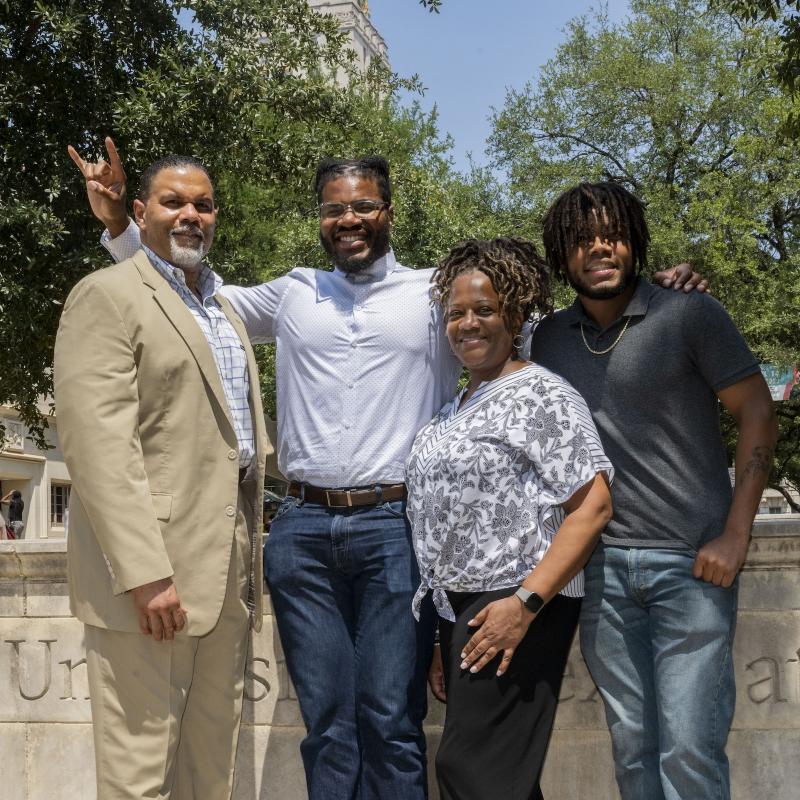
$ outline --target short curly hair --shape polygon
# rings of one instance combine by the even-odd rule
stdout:
[[[509,237],[499,237],[491,240],[471,239],[459,243],[440,261],[431,279],[433,285],[432,300],[445,308],[449,299],[453,282],[459,275],[479,270],[487,276],[500,301],[500,312],[508,331],[514,334],[519,332],[518,325],[531,317],[535,309],[542,315],[552,314],[553,304],[550,288],[550,268],[540,255],[532,242],[521,238]]]
[[[359,178],[375,181],[383,201],[391,206],[392,200],[392,190],[389,164],[383,156],[372,155],[353,159],[345,159],[328,157],[321,160],[318,165],[315,177],[314,187],[318,202],[322,203],[322,191],[327,183],[347,175],[354,175]]]

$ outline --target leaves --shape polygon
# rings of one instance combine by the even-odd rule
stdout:
[[[100,226],[89,214],[83,183],[65,150],[72,143],[85,158],[102,156],[103,136],[113,134],[135,194],[138,177],[150,162],[173,151],[200,157],[215,178],[220,215],[212,262],[228,281],[252,282],[279,276],[297,264],[325,266],[318,238],[312,183],[316,164],[322,156],[382,153],[390,159],[398,191],[397,246],[402,261],[426,266],[488,213],[487,198],[454,173],[448,159],[449,143],[440,139],[435,118],[416,107],[401,108],[396,99],[399,89],[418,90],[419,80],[401,78],[376,61],[362,77],[335,19],[312,11],[304,0],[21,0],[0,4],[0,310],[4,322],[0,350],[0,404],[14,405],[41,445],[47,400],[52,394],[52,347],[62,303],[71,287],[87,272],[108,265],[108,256],[99,245]],[[265,400],[273,408],[274,376],[269,356],[263,355]],[[351,79],[345,89],[332,79],[336,74]]]
[[[508,95],[503,109],[494,115],[491,142],[495,166],[508,175],[512,205],[523,212],[523,228],[535,236],[542,215],[559,191],[582,180],[618,180],[645,200],[653,239],[650,256],[652,268],[669,266],[687,258],[710,279],[715,293],[724,303],[762,361],[794,365],[800,351],[798,269],[800,261],[800,171],[794,147],[779,135],[792,101],[770,78],[781,57],[781,42],[774,25],[761,22],[744,25],[725,12],[697,0],[632,0],[630,18],[615,26],[604,15],[573,20],[554,58],[541,69],[538,81]],[[800,464],[790,460],[773,474],[773,482],[800,479]],[[782,422],[780,448],[794,448],[800,440],[797,426]]]

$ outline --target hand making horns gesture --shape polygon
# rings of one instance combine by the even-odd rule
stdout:
[[[128,216],[126,206],[126,175],[120,158],[112,139],[106,136],[105,143],[109,159],[108,163],[102,157],[95,163],[85,161],[70,144],[67,149],[70,156],[85,179],[88,199],[93,213],[106,226],[113,237],[124,231],[128,224]]]

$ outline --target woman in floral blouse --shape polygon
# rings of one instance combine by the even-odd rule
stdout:
[[[539,779],[570,645],[576,628],[583,587],[581,571],[612,511],[608,485],[614,472],[604,454],[591,416],[581,396],[555,373],[519,358],[523,325],[534,310],[547,314],[551,309],[547,269],[531,243],[518,239],[470,240],[456,247],[441,263],[433,277],[435,301],[442,304],[451,348],[469,371],[468,385],[417,434],[407,466],[408,510],[421,577],[414,613],[430,590],[439,613],[441,642],[429,675],[434,693],[447,703],[446,721],[436,763],[441,800],[534,800],[541,797]]]

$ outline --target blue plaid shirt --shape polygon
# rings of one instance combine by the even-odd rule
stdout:
[[[198,278],[197,288],[202,300],[187,286],[183,270],[170,264],[142,244],[144,250],[154,267],[180,296],[199,325],[209,345],[218,370],[238,442],[240,468],[250,464],[255,452],[252,416],[249,404],[250,385],[246,354],[240,338],[218,304],[214,296],[224,282],[203,262]]]

